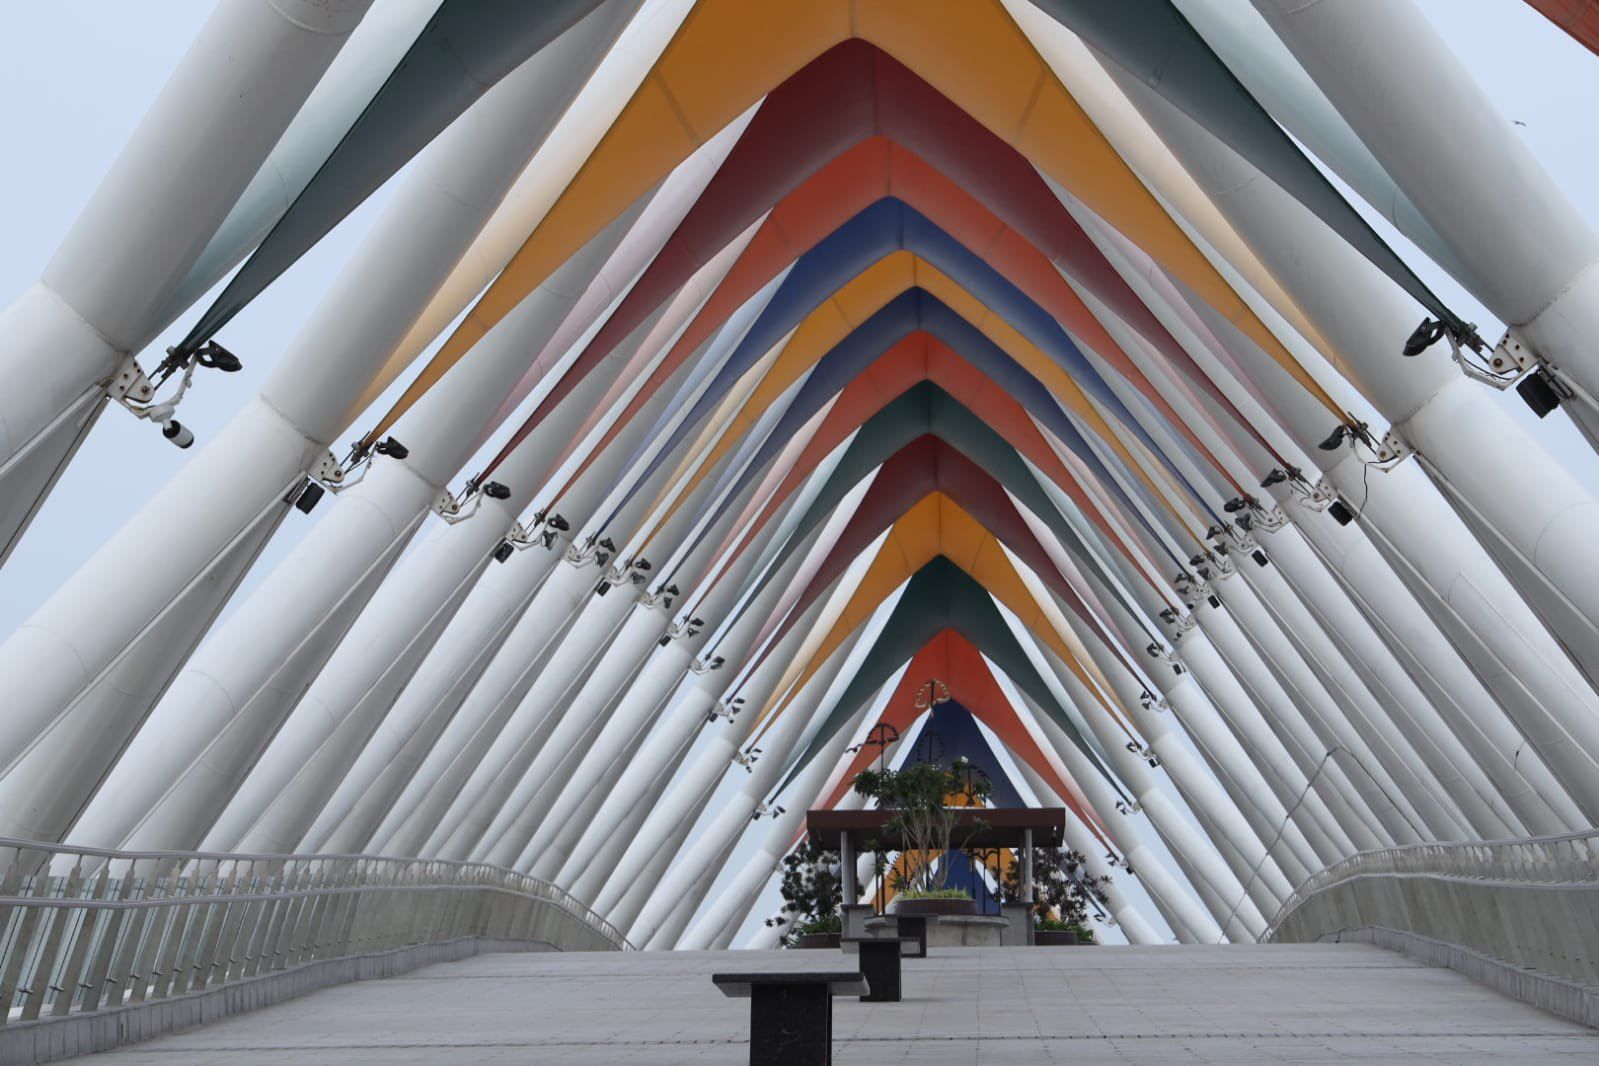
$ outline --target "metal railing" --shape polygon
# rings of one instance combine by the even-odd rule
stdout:
[[[287,855],[117,851],[0,838],[0,1025],[104,1010],[179,996],[324,960],[348,958],[468,938],[539,943],[565,950],[616,950],[631,948],[620,932],[555,885],[511,870],[484,864],[357,855]]]
[[[1344,931],[1368,928],[1398,930],[1582,984],[1599,983],[1599,828],[1557,836],[1486,842],[1414,844],[1360,853],[1327,868],[1305,881],[1283,905],[1263,940],[1310,942]]]

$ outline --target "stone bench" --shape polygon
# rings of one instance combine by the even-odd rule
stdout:
[[[925,958],[927,954],[927,918],[923,916],[906,916],[895,916],[894,928],[901,939],[910,939],[916,941],[918,945],[918,951],[911,957],[918,957]]]
[[[1003,947],[1005,933],[1010,923],[1005,917],[991,914],[908,916],[890,913],[866,919],[863,923],[866,935],[914,937],[924,939],[928,949],[948,947]]]
[[[832,1027],[832,997],[851,994],[864,998],[872,990],[865,976],[857,972],[792,972],[724,973],[712,975],[712,981],[727,997],[751,999],[750,1066],[826,1066],[831,1063]]]
[[[915,937],[865,937],[845,937],[842,942],[857,945],[861,974],[869,982],[870,992],[860,997],[864,1001],[897,1002],[901,1001],[901,981],[903,952],[906,946],[918,943]]]

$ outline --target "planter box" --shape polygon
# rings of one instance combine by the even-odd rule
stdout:
[[[907,899],[897,897],[890,903],[890,912],[897,915],[912,916],[968,916],[976,914],[976,901],[972,899],[951,898]]]
[[[1036,946],[1076,946],[1084,944],[1075,932],[1067,930],[1034,930],[1034,942]]]
[[[837,949],[841,947],[841,932],[829,932],[827,933],[810,933],[800,935],[795,947],[802,949],[822,949],[826,948]]]

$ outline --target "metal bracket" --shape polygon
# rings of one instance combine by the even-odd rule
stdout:
[[[1253,512],[1253,520],[1256,526],[1271,532],[1278,531],[1288,524],[1288,519],[1286,514],[1279,505],[1274,505],[1269,508],[1256,507]]]
[[[1504,380],[1486,379],[1500,389],[1508,388],[1513,382],[1513,376],[1532,370],[1540,362],[1530,347],[1525,344],[1513,330],[1507,330],[1488,358],[1489,367],[1498,375],[1505,375]]]
[[[431,509],[447,523],[452,525],[466,520],[476,514],[481,507],[482,495],[480,491],[471,492],[465,505],[447,490],[440,492]]]
[[[681,639],[694,636],[701,632],[704,626],[703,621],[697,618],[690,618],[681,622],[674,622],[666,629],[666,636],[672,640]],[[651,597],[646,597],[647,603]]]
[[[1323,477],[1317,481],[1308,492],[1298,498],[1301,505],[1310,510],[1319,512],[1324,510],[1339,498],[1336,492]]]
[[[1375,450],[1376,461],[1384,465],[1385,469],[1396,465],[1413,454],[1416,450],[1391,426],[1384,435]]]
[[[307,476],[330,490],[337,491],[348,486],[344,484],[347,473],[333,453],[329,451],[323,453],[307,472]]]
[[[106,391],[109,398],[121,404],[148,404],[153,398],[155,388],[133,355],[128,355],[122,362],[106,386]]]

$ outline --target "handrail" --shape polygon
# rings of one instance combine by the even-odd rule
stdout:
[[[1457,946],[1519,966],[1584,983],[1599,982],[1599,832],[1596,828],[1540,837],[1469,842],[1408,844],[1358,853],[1320,871],[1298,886],[1270,923],[1263,940],[1308,941],[1354,929],[1371,928],[1394,930]]]
[[[352,957],[471,937],[499,941],[543,942],[567,950],[631,950],[621,932],[557,885],[516,871],[483,863],[374,855],[237,853],[194,851],[129,851],[0,837],[0,1024],[97,1011],[189,993],[320,960]]]

